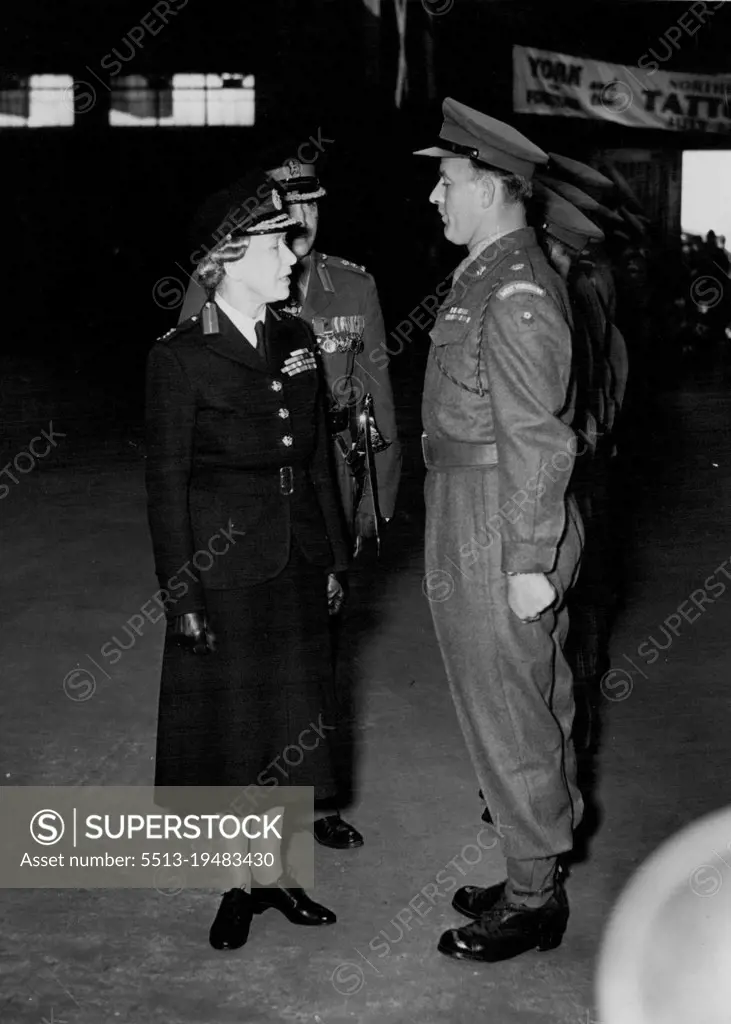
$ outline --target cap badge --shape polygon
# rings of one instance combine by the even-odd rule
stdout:
[[[271,193],[271,198],[274,208],[278,211],[282,210],[282,200],[277,190],[273,189]]]

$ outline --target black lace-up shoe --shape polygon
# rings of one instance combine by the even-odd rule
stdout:
[[[314,821],[313,829],[314,837],[319,844],[333,849],[342,850],[357,848],[364,845],[363,837],[356,829],[337,814]]]
[[[212,947],[218,950],[228,949],[232,950],[242,947],[247,941],[253,913],[253,906],[250,894],[241,889],[235,888],[225,893],[215,919],[210,929],[209,940]]]
[[[491,909],[504,892],[506,883],[502,882],[489,887],[465,886],[458,889],[453,898],[452,907],[465,916],[474,920],[480,918],[482,914]]]
[[[504,893],[495,901],[491,908],[470,924],[458,929],[450,929],[442,935],[438,945],[439,952],[456,959],[483,962],[496,962],[510,959],[530,950],[546,951],[558,947],[562,941],[569,917],[568,901],[563,886],[559,884],[546,904],[536,909],[509,902]]]
[[[336,923],[336,915],[328,909],[312,900],[302,888],[286,883],[285,879],[280,879],[280,883],[272,886],[252,888],[253,913],[260,914],[269,907],[279,910],[293,924],[316,926]]]

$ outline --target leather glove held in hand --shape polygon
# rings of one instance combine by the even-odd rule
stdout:
[[[216,639],[208,624],[206,616],[203,612],[192,612],[172,618],[170,625],[170,633],[171,641],[178,646],[196,655],[203,655],[215,651]]]

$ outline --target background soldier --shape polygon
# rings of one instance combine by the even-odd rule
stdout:
[[[369,479],[356,508],[356,484],[344,458],[357,437],[356,414],[365,394],[372,393],[378,425],[390,446],[375,455],[378,499],[381,514],[387,521],[393,514],[400,474],[401,462],[390,376],[384,323],[374,279],[364,268],[341,258],[325,255],[314,250],[319,222],[319,199],[326,194],[315,175],[316,167],[291,159],[270,173],[284,187],[290,213],[305,229],[293,244],[300,263],[294,278],[292,295],[297,313],[310,324],[317,340],[332,401],[331,418],[337,472],[345,516],[358,545],[375,534],[374,504]]]
[[[569,202],[537,181],[534,186],[541,239],[550,262],[566,283],[573,314],[573,363],[576,386],[575,412],[572,426],[581,439],[570,487],[577,500],[586,532],[586,540],[579,577],[569,596],[570,629],[567,653],[574,675],[577,712],[572,736],[577,747],[590,748],[592,739],[592,725],[599,696],[599,680],[608,666],[609,619],[614,602],[614,593],[607,571],[606,556],[609,552],[606,492],[607,484],[604,451],[612,414],[612,373],[608,347],[608,325],[599,298],[585,271],[581,256],[587,244],[603,242],[603,232]]]
[[[433,620],[461,727],[493,819],[503,822],[508,881],[488,888],[464,887],[456,892],[452,905],[474,923],[444,933],[438,947],[446,956],[479,961],[505,960],[533,948],[548,949],[560,944],[570,913],[557,859],[573,847],[572,832],[583,812],[570,736],[574,710],[571,672],[562,652],[568,627],[565,597],[578,569],[582,528],[575,502],[565,499],[577,446],[572,429],[570,312],[564,284],[549,266],[524,216],[534,168],[549,158],[514,129],[447,98],[439,146],[420,153],[441,158],[441,177],[430,197],[442,217],[446,239],[469,249],[434,324],[423,398],[426,514],[426,589],[430,597]]]

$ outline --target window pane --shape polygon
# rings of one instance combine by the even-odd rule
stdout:
[[[206,89],[173,89],[173,115],[172,124],[180,126],[201,126],[206,124],[205,114],[206,110]]]
[[[159,76],[151,79],[141,76],[130,75],[112,79],[112,99],[110,121],[111,126],[230,126],[253,125],[255,120],[254,87],[254,76],[237,73],[206,74],[180,73],[166,79]]]
[[[31,76],[26,89],[11,90],[3,95],[2,110],[10,115],[11,120],[7,121],[3,116],[1,123],[11,123],[19,126],[24,124],[31,127],[58,126],[71,126],[74,122],[74,107],[73,78],[69,75],[55,75],[45,74]]]

